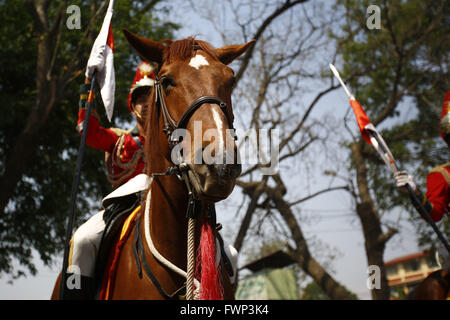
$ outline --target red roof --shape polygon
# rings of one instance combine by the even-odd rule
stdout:
[[[385,266],[393,265],[398,263],[416,259],[419,258],[428,256],[430,254],[427,252],[420,252],[416,253],[400,257],[393,259],[387,262],[385,262]]]
[[[399,277],[397,277],[393,279],[388,279],[389,286],[396,286],[400,284],[410,283],[414,281],[426,279],[425,278],[430,275],[433,271],[427,271],[425,276],[423,273],[424,272],[417,272],[414,274],[409,275],[404,277],[405,278]]]

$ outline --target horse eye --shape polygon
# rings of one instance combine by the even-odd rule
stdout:
[[[161,84],[164,90],[166,90],[171,86],[175,86],[175,85],[172,79],[166,76],[165,76],[161,78]]]

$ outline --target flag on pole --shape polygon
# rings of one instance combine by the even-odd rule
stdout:
[[[379,154],[382,159],[392,172],[396,172],[398,170],[395,163],[395,160],[390,150],[384,140],[375,127],[371,122],[364,110],[359,103],[355,98],[350,92],[347,87],[342,80],[337,70],[334,65],[330,64],[330,68],[335,76],[341,84],[350,100],[350,104],[354,112],[358,126],[361,132],[362,137],[365,141],[373,146]]]
[[[366,130],[366,126],[370,124],[370,122],[369,118],[357,100],[353,97],[353,99],[350,99],[350,104],[354,112],[358,126],[359,126],[363,139],[370,144],[372,144],[370,137],[367,131]]]
[[[331,70],[342,86],[350,100],[350,104],[353,110],[359,127],[362,135],[363,139],[370,144],[372,144],[369,133],[365,129],[370,122],[369,118],[361,106],[355,98],[350,92],[342,80],[337,70],[330,62],[329,66]]]
[[[115,81],[114,62],[113,60],[114,44],[111,22],[113,11],[113,6],[114,0],[110,0],[109,5],[100,32],[93,45],[88,62],[88,67],[93,64],[97,70],[97,77],[100,88],[100,92],[107,116],[108,120],[111,121],[114,107]],[[88,76],[88,70],[86,72],[86,76]]]
[[[395,160],[389,148],[382,137],[370,121],[363,109],[350,92],[342,80],[336,68],[330,63],[330,68],[335,76],[337,78],[347,94],[356,117],[363,138],[373,146],[387,166],[394,174],[398,172],[398,168],[395,162]],[[450,252],[450,244],[437,227],[434,221],[430,216],[429,213],[420,200],[419,200],[411,186],[408,183],[406,186],[414,205],[418,209],[420,213],[431,226],[436,233],[441,242],[444,244],[448,252]],[[443,110],[444,115],[445,110]]]

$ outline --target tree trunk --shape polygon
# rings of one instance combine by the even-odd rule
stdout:
[[[367,178],[367,170],[365,160],[362,155],[362,149],[365,142],[361,139],[358,143],[353,143],[351,147],[353,160],[355,164],[357,175],[357,183],[360,202],[357,203],[356,210],[361,222],[363,233],[365,240],[365,247],[368,266],[374,265],[380,267],[380,289],[375,288],[371,290],[371,295],[374,300],[390,299],[390,293],[384,265],[384,261],[383,256],[386,243],[395,232],[389,230],[385,235],[382,230],[380,218],[378,214],[370,194]]]
[[[35,20],[36,29],[39,35],[37,46],[36,75],[36,93],[35,102],[31,109],[24,128],[18,137],[7,159],[4,171],[0,179],[0,214],[3,213],[19,182],[25,170],[28,161],[33,158],[33,154],[39,143],[40,135],[44,128],[48,120],[50,114],[57,103],[65,86],[64,81],[60,81],[53,76],[51,72],[51,63],[58,27],[61,22],[63,4],[61,4],[55,21],[50,29],[47,14],[48,2],[44,1],[35,3],[29,1],[29,8]]]
[[[309,275],[313,278],[313,279],[331,299],[344,300],[351,299],[349,292],[334,279],[311,255],[308,248],[307,243],[299,226],[294,214],[291,209],[288,203],[284,200],[279,188],[267,188],[266,192],[272,200],[291,231],[292,237],[296,244],[295,251],[291,253],[301,268]]]
[[[40,38],[38,44],[37,66],[36,73],[36,97],[34,105],[32,107],[24,128],[18,137],[16,142],[7,160],[4,172],[0,180],[0,213],[3,213],[5,208],[13,194],[15,189],[23,174],[27,163],[33,156],[34,151],[38,144],[39,138],[43,128],[47,121],[50,113],[54,107],[56,102],[56,87],[55,82],[47,73],[50,64],[51,50],[51,39],[47,34],[43,34]]]
[[[255,188],[250,192],[249,189],[243,189],[245,194],[246,192],[251,199],[249,206],[248,205],[247,210],[243,220],[242,221],[238,233],[234,242],[234,246],[238,252],[241,250],[246,233],[250,225],[253,214],[256,209],[259,198],[263,194],[264,190],[264,186],[267,180],[268,179],[264,179],[264,180],[257,184]]]

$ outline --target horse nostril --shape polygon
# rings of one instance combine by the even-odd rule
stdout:
[[[216,170],[219,177],[221,177],[225,176],[228,172],[227,166],[222,164],[217,164],[219,165],[215,165],[214,167]]]
[[[242,168],[241,164],[237,164],[235,165],[231,165],[233,166],[229,167],[229,173],[231,178],[234,179],[238,177],[241,173],[242,172]]]
[[[214,165],[213,168],[208,168],[211,170],[215,170],[219,179],[224,178],[229,178],[234,179],[238,177],[240,175],[241,171],[241,165],[239,164],[232,165],[224,164],[217,164],[219,165]]]

